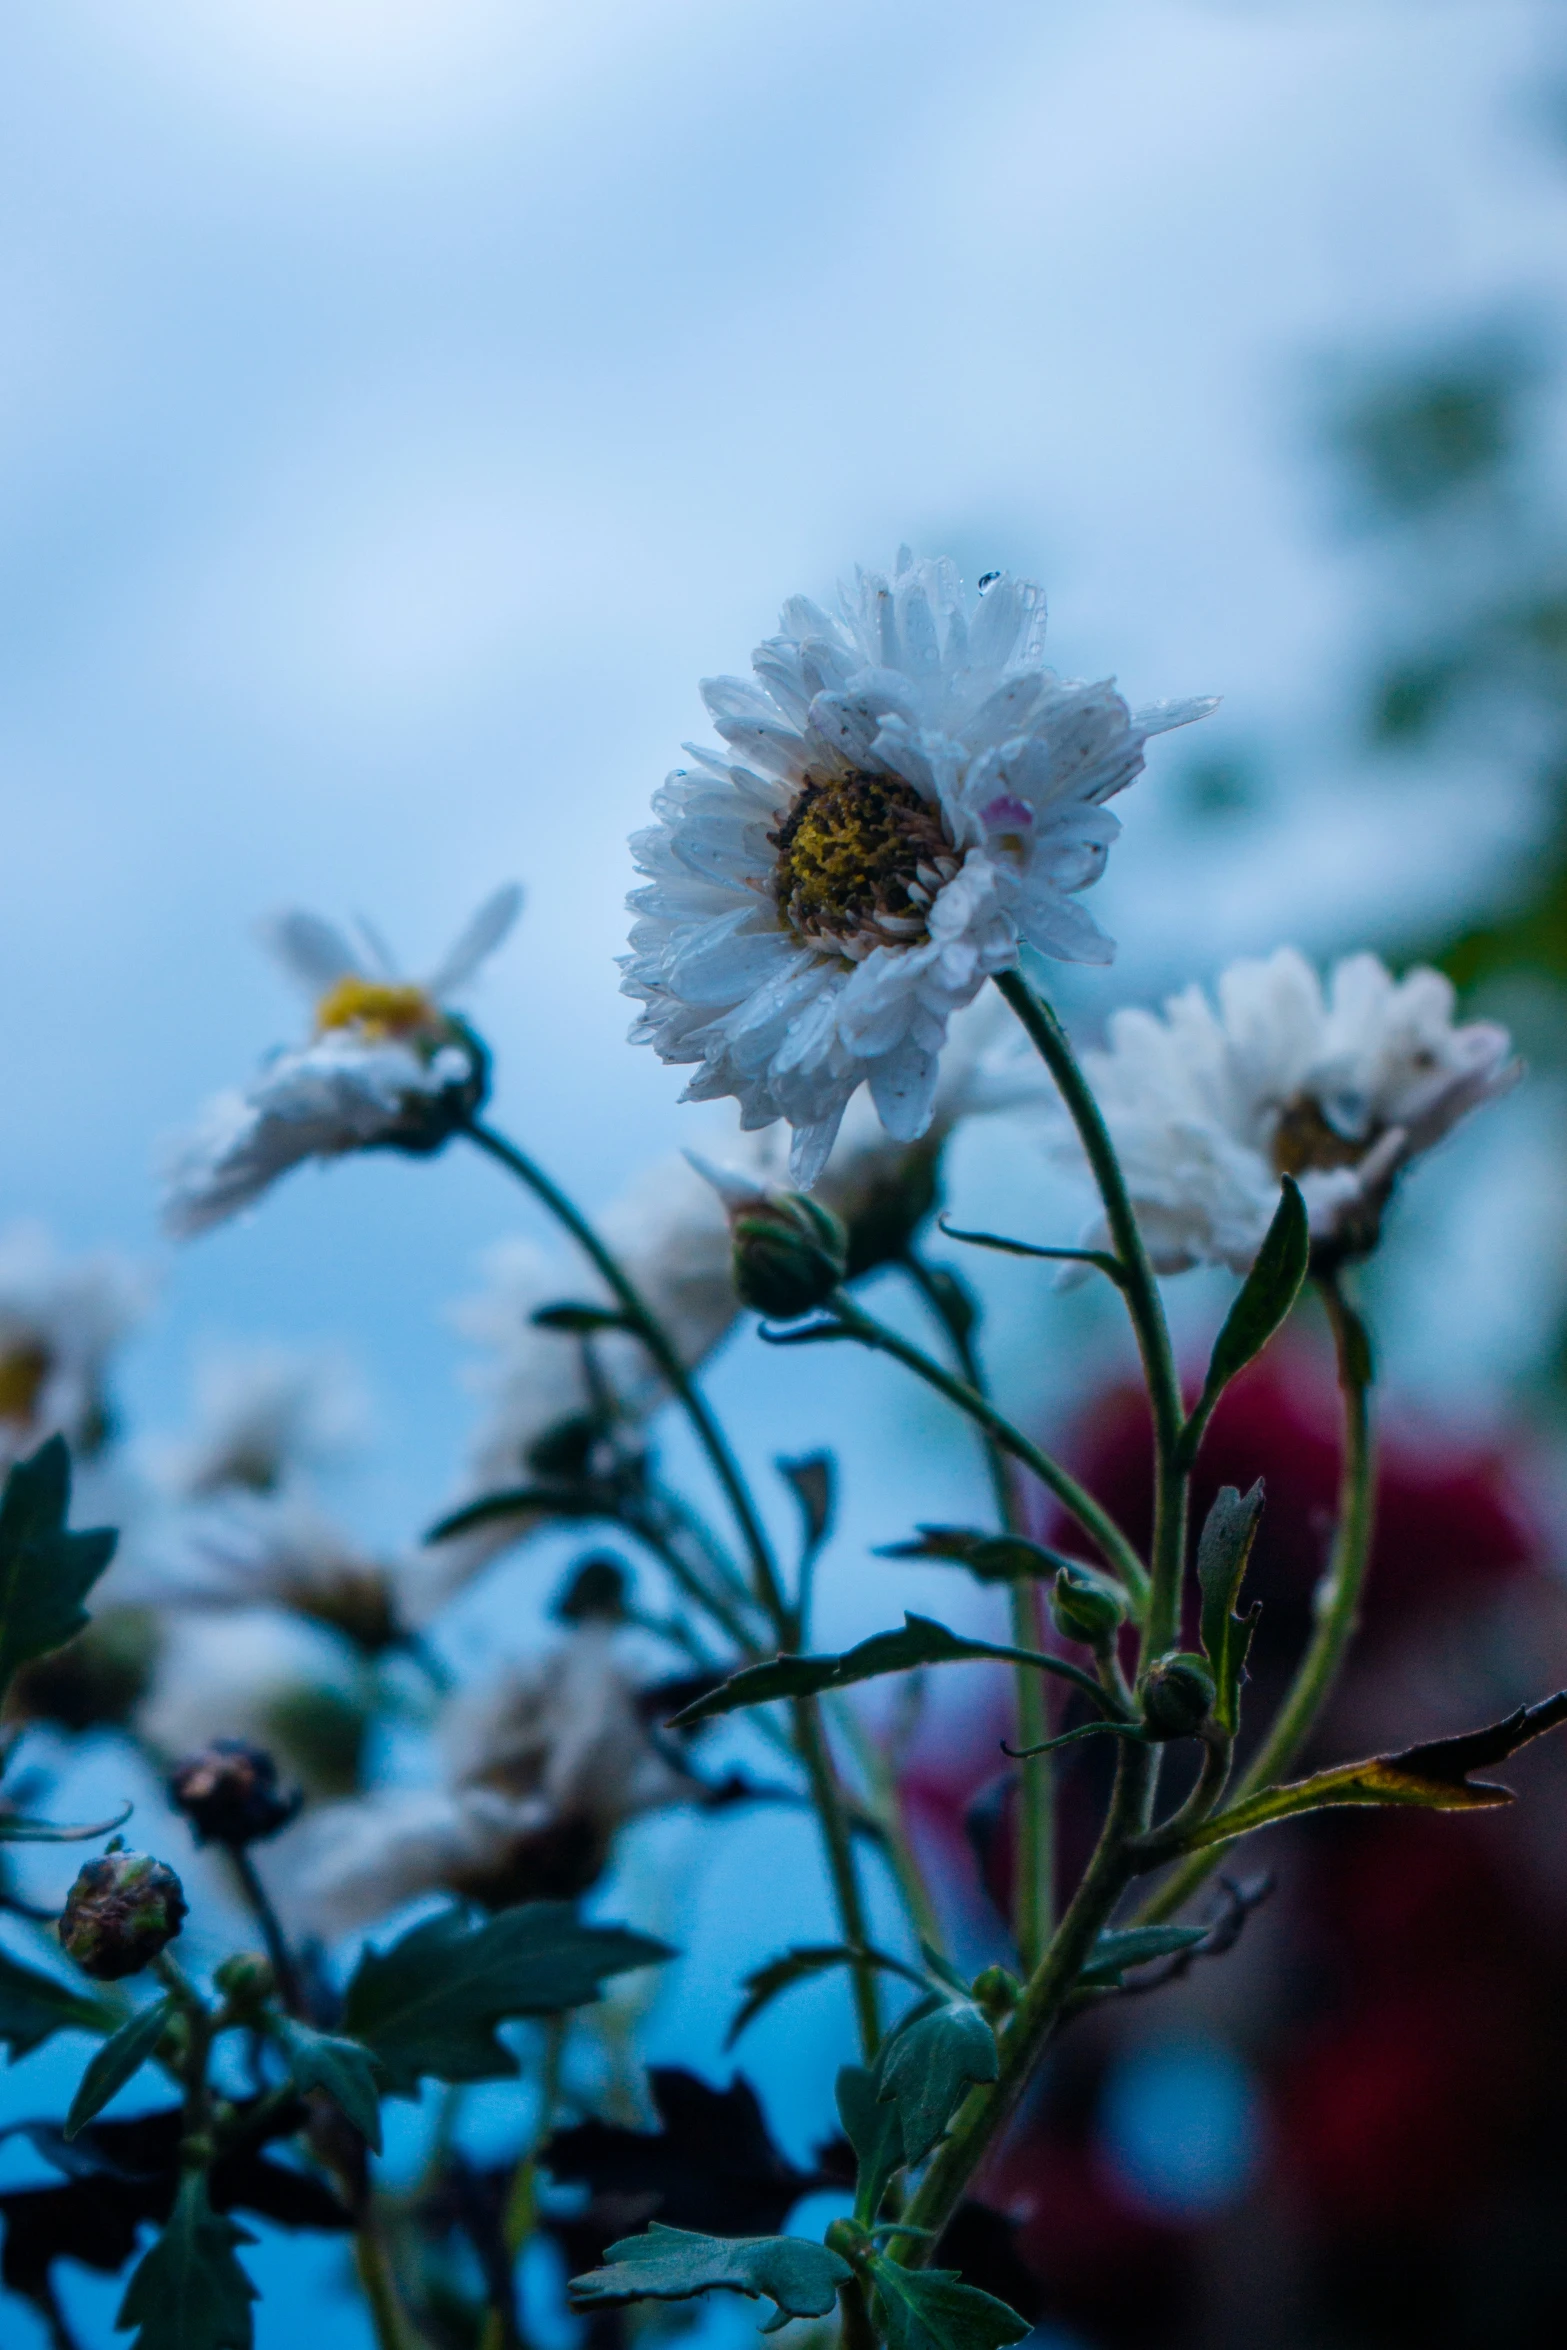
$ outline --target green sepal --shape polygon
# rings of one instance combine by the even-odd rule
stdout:
[[[884,2253],[872,2253],[868,2261],[888,2350],[1000,2350],[1025,2338],[1032,2326],[1000,2300],[962,2281],[957,2271],[905,2268]]]
[[[117,2010],[55,1977],[27,1966],[0,1947],[0,2039],[14,2059],[20,2059],[60,2030],[79,2029],[106,2035],[114,2032],[120,2019]]]
[[[85,1596],[109,1565],[118,1536],[108,1528],[74,1534],[67,1530],[71,1482],[70,1456],[64,1438],[56,1434],[34,1454],[12,1466],[0,1497],[0,1702],[19,1668],[34,1659],[64,1645],[88,1624]]]
[[[1276,1821],[1322,1809],[1349,1806],[1405,1806],[1452,1811],[1494,1808],[1514,1801],[1512,1790],[1494,1783],[1470,1780],[1470,1772],[1496,1763],[1567,1720],[1567,1691],[1562,1691],[1485,1729],[1318,1773],[1307,1779],[1262,1792],[1210,1817],[1182,1839],[1182,1851],[1218,1845]]]
[[[1222,1486],[1208,1513],[1198,1544],[1197,1574],[1201,1596],[1200,1639],[1215,1678],[1214,1718],[1233,1736],[1239,1725],[1239,1691],[1244,1679],[1245,1663],[1260,1612],[1258,1602],[1242,1617],[1234,1608],[1261,1519],[1265,1494],[1261,1478],[1243,1495],[1234,1486]]]
[[[839,2288],[853,2275],[848,2263],[821,2243],[788,2236],[727,2239],[653,2223],[644,2234],[623,2239],[608,2247],[605,2266],[572,2280],[568,2290],[573,2307],[583,2311],[642,2299],[683,2300],[714,2290],[732,2290],[753,2298],[769,2298],[776,2304],[776,2313],[763,2330],[772,2332],[791,2318],[823,2317],[833,2309]]]
[[[166,1996],[135,2012],[94,2054],[86,2067],[63,2126],[63,2136],[69,2141],[110,2102],[113,2097],[154,2054],[176,2012],[174,2001]]]
[[[291,2079],[302,2095],[317,2089],[326,2094],[376,2155],[382,2151],[378,2060],[369,2049],[353,2039],[322,2033],[292,2018],[279,2018],[274,2029],[287,2058]]]
[[[477,1926],[457,1907],[415,1925],[384,1952],[367,1946],[348,1986],[342,2018],[345,2032],[364,2044],[385,2073],[387,2094],[412,2097],[424,2075],[455,2083],[514,2075],[517,2059],[495,2038],[497,2024],[511,2018],[557,2013],[598,2000],[606,1977],[671,1957],[671,1946],[627,1929],[584,1924],[568,1902],[533,1902],[502,1911]]]
[[[139,2329],[130,2350],[253,2350],[252,2304],[258,2297],[257,2289],[236,2256],[234,2247],[257,2240],[227,2216],[212,2212],[202,2171],[185,2172],[169,2222],[131,2275],[116,2321],[116,2330]]]
[[[878,2097],[896,2104],[905,2165],[922,2161],[940,2141],[971,2085],[995,2082],[999,2069],[995,2037],[988,2019],[970,1999],[943,2002],[901,2024],[882,2051],[878,2068]]]
[[[1258,1355],[1286,1319],[1306,1277],[1310,1254],[1309,1218],[1300,1189],[1291,1176],[1282,1177],[1280,1201],[1254,1261],[1215,1341],[1202,1394],[1182,1434],[1182,1458],[1189,1463],[1195,1455],[1208,1421],[1227,1385]]]
[[[1062,1659],[1015,1648],[962,1638],[933,1620],[907,1613],[903,1628],[875,1635],[838,1657],[787,1654],[744,1669],[673,1717],[671,1726],[683,1728],[754,1704],[811,1695],[874,1678],[944,1662],[995,1660],[1027,1663],[1074,1682],[1103,1709],[1105,1697],[1096,1679]]]

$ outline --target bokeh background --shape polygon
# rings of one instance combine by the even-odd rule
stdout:
[[[497,1110],[593,1208],[688,1130],[673,1073],[626,1047],[616,979],[629,832],[700,714],[695,678],[741,666],[782,599],[910,543],[1047,582],[1060,667],[1121,678],[1131,699],[1221,691],[1220,715],[1157,749],[1096,905],[1122,955],[1060,989],[1078,1024],[1277,941],[1435,958],[1525,1042],[1532,1081],[1413,1186],[1368,1291],[1410,1474],[1473,1472],[1497,1513],[1444,1575],[1412,1580],[1462,1651],[1549,1657],[1564,1317],[1562,987],[1567,981],[1567,677],[1562,254],[1567,248],[1567,40],[1548,0],[800,0],[789,10],[702,0],[252,0],[71,3],[0,26],[0,548],[7,622],[0,634],[0,980],[10,1107],[2,1215],[43,1218],[67,1247],[115,1245],[156,1272],[159,1309],[117,1372],[127,1429],[177,1427],[202,1345],[254,1338],[350,1349],[364,1364],[377,1433],[343,1490],[367,1538],[405,1544],[447,1500],[472,1410],[447,1312],[486,1244],[527,1222],[480,1161],[364,1162],[292,1178],[260,1216],[174,1255],[156,1234],[154,1168],[165,1138],[299,1019],[252,926],[287,903],[373,916],[417,971],[499,879],[525,883],[526,916],[474,1004],[498,1060]],[[1520,2113],[1557,2058],[1547,2045],[1560,1810],[1536,1820],[1529,1860],[1464,1828],[1471,1879],[1414,1897],[1376,1946],[1393,2015],[1419,1946],[1439,1952],[1416,2054],[1499,2012],[1513,2037],[1473,2059],[1512,2123],[1375,2222],[1369,2271],[1324,2217],[1371,2123],[1320,2092],[1320,2192],[1288,2158],[1308,2129],[1280,2082],[1311,2064],[1329,1981],[1393,1862],[1323,1846],[1324,1885],[1234,1973],[1072,2074],[1024,2188],[1093,2175],[1098,2274],[1131,2274],[1127,2228],[1159,2239],[1143,2298],[1112,2309],[1038,2260],[1052,2345],[1221,2343],[1285,2306],[1303,2344],[1554,2340],[1564,2294],[1540,2229],[1556,2178]],[[964,1446],[876,1371],[763,1360],[742,1342],[715,1374],[749,1448],[800,1449],[858,1415],[823,1634],[870,1631],[907,1594],[866,1546],[960,1505],[975,1476]],[[1120,1339],[1095,1303],[1017,1276],[990,1287],[997,1371],[1017,1408],[1104,1445]],[[743,1898],[757,1830],[737,1820],[689,1860],[693,1959],[660,1997],[651,2044],[711,2071],[734,1976],[777,1936]],[[1544,2283],[1491,2333],[1461,2333],[1456,2289],[1404,2334],[1398,2254],[1421,2267],[1420,2212]],[[842,2047],[842,2009],[828,1989],[756,2032],[750,2064],[783,2142],[803,2158]],[[1027,1145],[966,1138],[951,1181],[964,1210],[1046,1224],[1075,1211]],[[258,2341],[280,2345],[334,2287],[336,2253],[267,2242]],[[995,1732],[976,1695],[947,1707],[925,1759],[933,1821]],[[1431,1922],[1458,1913],[1513,1921],[1467,1977]],[[820,1906],[807,1844],[781,1836],[796,1940]],[[503,1621],[525,1640],[558,1554],[508,1580]],[[1310,1346],[1267,1406],[1272,1431],[1316,1410]],[[915,1432],[921,1486],[888,1492],[877,1458]],[[53,2092],[52,2050],[16,2070],[9,2111]],[[1222,1291],[1178,1284],[1183,1327],[1203,1330]],[[85,2337],[107,2341],[114,2292],[82,2287]],[[956,1837],[953,1901],[985,1938]],[[1479,2110],[1469,2087],[1438,2081],[1430,2111]]]

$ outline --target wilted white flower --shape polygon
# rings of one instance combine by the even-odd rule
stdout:
[[[236,1490],[257,1494],[273,1493],[302,1474],[327,1465],[353,1448],[365,1434],[370,1414],[362,1383],[342,1356],[270,1343],[212,1349],[197,1365],[194,1430],[188,1438],[163,1448],[161,1463],[167,1483],[184,1498],[201,1499]]]
[[[356,1785],[369,1712],[363,1668],[348,1644],[318,1624],[266,1607],[229,1611],[171,1610],[162,1617],[162,1637],[153,1683],[135,1718],[140,1735],[172,1763],[221,1736],[241,1737],[267,1749],[312,1792],[342,1795]]]
[[[951,563],[917,561],[904,549],[892,581],[862,571],[833,617],[802,598],[785,606],[781,631],[752,656],[756,683],[728,677],[704,683],[703,695],[728,752],[692,748],[693,768],[672,773],[654,803],[659,822],[632,842],[649,885],[631,895],[635,922],[623,986],[648,1007],[632,1032],[671,1062],[700,1064],[686,1098],[737,1097],[749,1129],[785,1118],[794,1129],[793,1180],[809,1186],[821,1171],[847,1103],[863,1081],[889,1134],[910,1143],[929,1126],[948,1021],[991,976],[1016,964],[1021,941],[1060,959],[1107,962],[1114,949],[1075,898],[1098,877],[1120,825],[1104,804],[1140,773],[1148,736],[1206,714],[1210,700],[1160,705],[1134,716],[1110,684],[1064,683],[1042,664],[1046,601],[1037,586],[995,573],[972,611]]]
[[[1155,1266],[1165,1272],[1214,1261],[1241,1273],[1250,1266],[1278,1203],[1280,1178],[1289,1173],[1301,1186],[1317,1247],[1332,1254],[1355,1255],[1374,1245],[1387,1199],[1400,1169],[1443,1137],[1470,1110],[1506,1090],[1519,1073],[1506,1030],[1491,1022],[1453,1024],[1454,990],[1443,975],[1423,967],[1396,981],[1374,954],[1355,954],[1334,966],[1326,989],[1298,951],[1284,947],[1267,960],[1237,961],[1217,982],[1217,1011],[1196,985],[1167,1000],[1162,1015],[1123,1009],[1110,1022],[1110,1050],[1085,1052],[1082,1063],[1104,1111]],[[1057,1154],[1080,1164],[1075,1138],[1062,1133]]]
[[[72,1258],[61,1253],[43,1226],[24,1222],[0,1235],[0,1467],[6,1466],[52,1434],[61,1432],[81,1455],[96,1452],[110,1432],[106,1376],[110,1355],[145,1315],[150,1290],[146,1278],[121,1258],[104,1251]]]
[[[695,1783],[651,1737],[635,1683],[620,1661],[612,1628],[589,1622],[551,1650],[507,1669],[489,1685],[453,1698],[441,1730],[443,1777],[433,1789],[389,1789],[324,1811],[314,1824],[294,1887],[294,1903],[308,1919],[330,1932],[365,1922],[422,1893],[445,1890],[496,1905],[532,1898],[568,1898],[584,1891],[603,1870],[616,1828],[640,1813],[691,1798]]]
[[[307,1046],[276,1052],[245,1091],[231,1090],[212,1100],[200,1125],[176,1154],[168,1176],[164,1219],[172,1232],[185,1238],[211,1228],[249,1205],[285,1172],[311,1158],[329,1159],[359,1149],[394,1148],[420,1155],[437,1150],[482,1103],[487,1085],[487,1060],[476,1038],[447,1006],[506,937],[520,907],[520,890],[508,885],[484,903],[436,972],[419,984],[399,980],[379,944],[369,940],[374,971],[335,926],[309,913],[288,913],[266,927],[265,940],[314,1002],[315,1035]]]

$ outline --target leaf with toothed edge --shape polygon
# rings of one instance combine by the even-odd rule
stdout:
[[[1027,1663],[1073,1682],[1102,1709],[1106,1701],[1099,1683],[1089,1674],[1059,1658],[961,1637],[933,1620],[910,1613],[901,1629],[875,1635],[840,1656],[786,1655],[744,1669],[674,1717],[671,1726],[684,1727],[752,1705],[849,1686],[865,1680],[945,1662],[994,1660]]]
[[[747,1995],[726,2034],[724,2045],[726,2052],[783,1991],[839,1967],[852,1967],[861,1962],[924,1986],[923,1978],[901,1961],[870,1947],[858,1952],[842,1944],[794,1947],[760,1966],[745,1978],[742,1986]]]
[[[320,2032],[292,2018],[281,2018],[277,2027],[294,2085],[302,2095],[317,2089],[326,2095],[377,2155],[383,2150],[377,2064],[373,2055],[357,2041]]]
[[[724,2238],[703,2235],[653,2222],[643,2235],[626,2238],[609,2246],[605,2266],[572,2280],[568,2292],[574,2309],[589,2310],[642,2299],[684,2300],[715,2290],[732,2290],[753,2298],[770,2298],[777,2306],[763,2330],[772,2333],[791,2318],[823,2317],[833,2309],[839,2288],[853,2275],[846,2261],[819,2243],[796,2237]]]
[[[974,2002],[964,1999],[941,2003],[898,2029],[879,2061],[878,2097],[895,2104],[901,2129],[904,2161],[910,2166],[923,2160],[941,2139],[971,2085],[995,2082],[999,2069],[995,2036],[989,2023]]]
[[[58,1978],[20,1963],[0,1946],[0,2040],[16,2059],[26,2055],[57,2031],[75,2029],[108,2034],[114,2031],[119,2019],[114,2009]]]
[[[116,2320],[116,2330],[138,2329],[132,2350],[251,2350],[253,2340],[252,2304],[259,2294],[233,2248],[256,2239],[225,2214],[214,2213],[208,2200],[205,2174],[198,2170],[185,2173],[169,2223],[133,2271]]]
[[[117,1535],[108,1528],[78,1533],[67,1531],[71,1486],[71,1462],[64,1438],[57,1435],[10,1469],[0,1496],[0,1697],[23,1664],[64,1645],[87,1625],[86,1595],[107,1567],[116,1547]]]
[[[1032,2324],[995,2297],[963,2282],[955,2270],[907,2269],[884,2254],[872,2254],[870,2266],[889,2350],[1000,2350],[1025,2338]]]

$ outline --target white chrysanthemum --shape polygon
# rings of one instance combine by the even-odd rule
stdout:
[[[861,572],[834,617],[797,598],[754,658],[755,682],[723,677],[701,689],[727,752],[692,747],[693,768],[672,773],[654,804],[660,822],[632,842],[648,884],[629,899],[636,916],[623,986],[648,1007],[632,1032],[671,1062],[700,1064],[686,1098],[737,1097],[748,1128],[786,1119],[795,1131],[792,1176],[807,1186],[819,1175],[847,1103],[863,1081],[889,1134],[909,1143],[928,1127],[949,1018],[1028,944],[1058,959],[1107,962],[1114,949],[1076,899],[1097,878],[1120,825],[1104,804],[1140,773],[1147,737],[1205,714],[1210,700],[1161,705],[1133,716],[1112,685],[1063,682],[1043,665],[1044,594],[1029,583],[994,574],[972,611],[950,563],[917,561],[903,550],[893,580]]]
[[[638,1702],[638,1686],[621,1664],[615,1632],[603,1624],[587,1624],[563,1642],[452,1701],[442,1728],[442,1781],[436,1788],[387,1790],[322,1812],[306,1841],[293,1889],[293,1905],[320,1929],[333,1932],[361,1924],[422,1893],[445,1890],[495,1902],[576,1895],[600,1875],[616,1828],[636,1815],[692,1797],[695,1782],[653,1741]]]
[[[303,1491],[258,1492],[233,1489],[166,1518],[159,1540],[144,1545],[149,1560],[137,1593],[155,1606],[215,1609],[278,1608],[339,1630],[362,1650],[373,1654],[395,1643],[403,1632],[398,1594],[401,1569],[373,1558]]]
[[[1453,1024],[1454,991],[1445,976],[1423,967],[1396,981],[1373,954],[1352,955],[1333,967],[1326,990],[1299,952],[1285,947],[1268,959],[1238,961],[1217,982],[1217,1011],[1196,985],[1166,1001],[1162,1015],[1123,1009],[1110,1022],[1110,1049],[1084,1053],[1083,1064],[1107,1120],[1154,1263],[1163,1272],[1215,1261],[1242,1273],[1250,1266],[1278,1202],[1281,1175],[1298,1179],[1318,1246],[1342,1254],[1360,1253],[1375,1243],[1383,1209],[1400,1168],[1440,1139],[1474,1107],[1506,1090],[1518,1074],[1506,1030],[1491,1022]],[[1063,1133],[1057,1147],[1062,1159],[1081,1164],[1075,1138]]]
[[[361,1379],[342,1354],[265,1343],[212,1348],[197,1364],[192,1434],[160,1449],[158,1464],[167,1485],[186,1499],[203,1499],[234,1490],[272,1494],[306,1473],[332,1464],[363,1442],[371,1415]]]
[[[54,1433],[63,1433],[78,1452],[90,1454],[101,1445],[109,1429],[105,1380],[110,1356],[145,1315],[150,1297],[148,1279],[123,1259],[104,1251],[73,1258],[62,1254],[42,1225],[16,1224],[0,1237],[0,1467],[6,1466]]]
[[[167,1180],[165,1222],[181,1238],[205,1231],[250,1205],[281,1175],[310,1158],[328,1159],[365,1148],[396,1148],[420,1154],[438,1149],[483,1100],[487,1073],[482,1049],[447,1007],[512,928],[521,901],[519,889],[508,885],[485,902],[433,976],[418,984],[400,981],[377,940],[366,938],[373,969],[335,926],[311,914],[291,912],[265,927],[264,939],[314,1002],[316,1034],[307,1046],[276,1052],[248,1087],[217,1096],[172,1161]]]
[[[322,1794],[341,1794],[354,1785],[369,1712],[364,1671],[350,1646],[325,1628],[271,1608],[253,1607],[235,1611],[173,1610],[162,1616],[162,1641],[152,1685],[135,1718],[139,1733],[172,1762],[222,1736],[242,1737],[273,1751],[286,1769]]]

